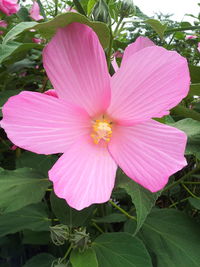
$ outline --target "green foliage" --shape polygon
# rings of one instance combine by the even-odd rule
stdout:
[[[142,238],[150,252],[155,258],[156,266],[161,267],[175,267],[179,266],[186,267],[191,266],[198,267],[200,262],[200,256],[199,251],[200,247],[199,238],[200,232],[199,225],[195,223],[192,219],[187,217],[186,215],[179,211],[173,210],[161,209],[163,210],[156,210],[150,214],[143,227],[141,231],[139,236]]]
[[[6,214],[0,215],[0,237],[8,234],[15,233],[21,231],[25,229],[29,229],[33,231],[48,231],[49,227],[49,221],[48,216],[43,206],[38,204],[33,204],[35,205],[30,205],[23,208],[19,210],[12,212]]]
[[[157,45],[162,46],[169,50],[175,50],[188,60],[191,79],[190,91],[187,97],[170,111],[170,115],[163,117],[157,121],[173,126],[185,132],[188,138],[185,154],[188,165],[170,178],[169,184],[161,191],[153,194],[136,183],[125,175],[120,169],[117,173],[117,178],[110,202],[99,204],[95,204],[83,210],[78,211],[68,206],[65,200],[57,197],[54,193],[52,184],[48,179],[48,172],[61,155],[40,155],[18,148],[11,150],[13,145],[1,128],[0,133],[0,266],[5,267],[143,267],[200,267],[199,243],[200,199],[200,68],[200,55],[197,46],[200,41],[200,16],[190,15],[195,19],[194,23],[186,21],[179,22],[172,20],[170,15],[156,14],[152,19],[143,13],[138,6],[134,6],[132,1],[110,0],[51,0],[47,1],[37,0],[44,20],[38,21],[33,21],[29,14],[30,5],[23,1],[19,1],[22,6],[17,14],[6,16],[1,12],[1,20],[7,20],[8,28],[0,28],[3,32],[0,36],[0,105],[1,109],[9,97],[17,95],[24,90],[42,93],[53,88],[43,68],[42,57],[42,50],[58,29],[74,22],[86,24],[95,31],[105,51],[108,61],[112,61],[114,52],[121,52],[140,35],[149,37]],[[41,44],[34,43],[33,38],[42,38]],[[69,6],[79,12],[67,12]],[[187,39],[187,35],[195,35],[196,39]],[[117,62],[120,67],[121,58],[117,58]]]
[[[65,200],[58,198],[52,191],[50,200],[51,200],[52,211],[54,212],[56,216],[62,224],[67,225],[71,227],[75,227],[82,226],[86,225],[91,216],[94,209],[94,207],[92,206],[88,208],[78,211],[68,206]]]
[[[93,247],[96,253],[99,267],[125,267],[123,266],[130,267],[144,267],[142,266],[150,267],[152,266],[150,257],[145,247],[142,242],[138,239],[126,233],[111,233],[107,234],[104,234],[98,237],[94,242],[92,247]]]
[[[17,169],[18,170],[11,171],[0,169],[0,213],[2,214],[15,211],[20,209],[30,204],[37,203],[41,201],[44,196],[46,190],[50,184],[47,178],[44,178],[39,174],[37,172],[27,168]]]
[[[124,175],[126,174],[121,173],[118,182],[117,186],[126,190],[126,191],[131,197],[132,201],[135,206],[137,217],[137,226],[135,231],[135,235],[137,233],[143,224],[147,216],[151,211],[152,208],[155,204],[155,202],[160,194],[159,192],[154,194],[144,188],[126,176]]]
[[[73,250],[70,256],[70,262],[71,262],[73,267],[98,267],[98,264],[95,252],[93,248],[88,248],[88,249],[82,252],[80,252],[77,250]]]

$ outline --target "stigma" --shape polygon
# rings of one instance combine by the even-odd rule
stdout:
[[[101,119],[100,119],[92,121],[92,128],[93,130],[91,136],[92,137],[95,144],[97,144],[102,140],[106,142],[109,142],[112,135],[112,122],[110,122],[107,120],[103,118]]]

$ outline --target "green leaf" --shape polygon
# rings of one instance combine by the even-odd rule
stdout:
[[[177,106],[171,110],[170,114],[173,115],[177,115],[183,118],[191,118],[195,120],[200,121],[200,113],[197,112],[191,109],[189,109],[181,105],[179,105]]]
[[[188,200],[192,207],[193,206],[195,209],[200,210],[200,200],[192,197],[191,196]]]
[[[39,44],[33,43],[23,43],[25,44],[14,42],[10,42],[4,45],[0,45],[0,64],[6,60],[10,57],[12,57],[17,54],[24,52],[26,52],[33,48],[38,49],[44,48],[43,47],[43,46]]]
[[[200,149],[200,122],[192,119],[190,118],[186,118],[188,119],[183,119],[178,121],[178,122],[168,124],[179,129],[183,131],[187,134],[188,139],[187,141],[186,154],[194,154],[199,153]]]
[[[143,224],[147,216],[150,212],[155,203],[155,202],[160,194],[160,192],[154,194],[149,191],[133,181],[124,174],[121,174],[117,186],[124,189],[131,197],[133,204],[135,205],[137,217],[137,227],[135,233],[136,234]]]
[[[165,30],[167,29],[167,24],[165,24],[167,23],[163,24],[159,21],[154,19],[147,19],[149,20],[145,20],[144,23],[149,24],[153,29],[159,36],[162,40],[163,39]]]
[[[29,205],[17,211],[9,213],[2,215],[0,215],[0,237],[9,234],[15,233],[21,231],[25,229],[29,229],[33,231],[48,231],[49,229],[49,220],[45,211],[42,205]]]
[[[189,68],[191,80],[192,83],[200,83],[200,66],[197,66],[189,65]]]
[[[94,206],[91,206],[80,211],[78,211],[70,207],[64,199],[58,198],[52,191],[50,199],[52,208],[52,209],[57,218],[59,219],[60,223],[73,227],[75,227],[87,225],[88,222],[91,218],[94,208]]]
[[[1,214],[10,212],[21,209],[23,207],[35,203],[40,202],[44,195],[46,190],[50,184],[47,178],[43,178],[37,172],[27,168],[23,168],[12,171],[0,169],[0,210]]]
[[[89,20],[83,15],[79,14],[80,13],[67,12],[67,13],[56,16],[55,18],[47,22],[40,23],[32,22],[22,22],[17,25],[10,30],[6,35],[3,40],[3,44],[5,45],[8,41],[13,39],[26,30],[33,29],[37,30],[44,38],[49,39],[53,36],[58,28],[67,26],[69,24],[75,22],[77,22],[88,25],[90,27],[95,31],[98,36],[101,43],[104,48],[108,47],[109,43],[110,35],[109,30],[106,24],[101,22],[93,22]]]
[[[97,1],[98,0],[89,0],[87,4],[87,13],[89,16],[93,8]]]
[[[77,250],[73,250],[70,256],[70,261],[73,267],[98,267],[98,264],[95,252],[93,248],[88,248],[88,249],[82,252],[80,252]]]
[[[44,177],[48,177],[48,172],[56,161],[57,159],[58,158],[54,155],[43,155],[37,154],[27,151],[26,151],[22,153],[21,154],[16,160],[16,167],[19,168],[28,167],[37,170],[37,172],[44,176]]]
[[[22,243],[25,244],[42,245],[46,245],[50,243],[50,232],[45,231],[35,232],[37,231],[25,230],[23,232],[23,236]]]
[[[195,95],[200,96],[200,83],[195,83],[190,85],[190,90],[188,96],[194,96]]]
[[[200,241],[199,243],[200,230],[199,225],[195,223],[192,219],[188,217],[182,212],[170,209],[163,209],[159,210],[156,210],[150,214],[140,232],[140,236],[141,236],[150,252],[156,257],[155,261],[157,262],[156,266],[159,267],[188,267],[190,266],[195,267],[199,267],[200,261]]]
[[[55,257],[50,254],[46,253],[43,253],[39,254],[33,257],[29,260],[27,261],[25,265],[22,266],[24,267],[50,267],[52,263],[55,259]]]
[[[127,217],[123,214],[117,213],[113,213],[111,214],[110,214],[106,216],[98,218],[94,218],[94,221],[98,223],[114,223],[123,222],[127,220]]]
[[[100,235],[93,243],[92,246],[96,253],[99,267],[145,267],[150,267],[152,266],[150,257],[143,243],[138,239],[126,233],[108,233]]]
[[[3,40],[2,44],[4,45],[8,43],[8,41],[12,40],[18,36],[18,35],[24,31],[32,28],[38,24],[37,22],[22,22],[20,23],[15,26],[7,33],[3,39]]]

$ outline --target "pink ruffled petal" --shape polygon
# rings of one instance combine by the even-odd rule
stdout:
[[[58,99],[58,98],[39,93],[31,92],[26,92],[24,91],[18,95],[10,98],[3,107],[3,119],[1,122],[1,127],[5,129],[9,139],[16,145],[27,150],[37,153],[46,154],[61,153],[66,151],[70,145],[74,143],[76,139],[82,135],[90,132],[90,124],[89,115],[81,109]]]
[[[44,50],[43,55],[43,63],[49,77],[60,98],[65,99],[69,101],[85,108],[91,116],[104,112],[110,103],[110,77],[108,71],[104,52],[101,46],[97,36],[91,28],[83,24],[77,23],[73,23],[65,27],[58,30],[56,34]]]
[[[115,126],[117,127],[113,133],[112,139],[109,144],[109,151],[115,160],[126,174],[136,182],[151,191],[155,192],[163,188],[166,184],[168,182],[169,176],[186,166],[187,163],[184,157],[184,152],[187,138],[184,132],[177,129],[157,122],[152,120],[133,126],[125,127],[127,126]]]
[[[137,38],[132,44],[128,45],[129,46],[125,49],[123,57],[121,64],[121,66],[135,53],[144,48],[151,46],[155,46],[154,42],[152,42],[149,38],[141,36]]]
[[[152,46],[143,49],[134,54],[124,63],[116,74],[115,73],[111,80],[112,94],[111,104],[108,110],[108,114],[120,123],[126,125],[130,125],[147,120],[153,117],[161,117],[168,113],[169,109],[177,105],[187,94],[189,89],[190,79],[188,67],[186,59],[181,56],[176,52],[167,50],[161,47],[156,46]]]
[[[40,8],[38,3],[36,2],[38,1],[34,1],[32,6],[30,10],[30,17],[35,20],[38,21],[42,19],[44,19],[44,17],[40,15]]]
[[[54,185],[54,190],[57,196],[65,199],[70,206],[78,210],[80,210],[92,204],[105,202],[109,200],[114,184],[117,166],[105,146],[95,145],[90,138],[85,136],[71,147],[57,162],[49,172],[49,176]]]

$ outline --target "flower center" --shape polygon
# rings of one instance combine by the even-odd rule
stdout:
[[[99,140],[105,140],[103,141],[109,142],[112,135],[112,123],[105,119],[101,119],[99,120],[95,120],[91,123],[93,124],[92,126],[93,130],[91,136],[93,139],[95,144],[97,144],[101,141]]]

